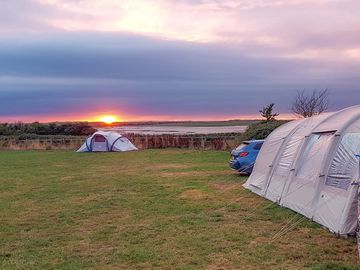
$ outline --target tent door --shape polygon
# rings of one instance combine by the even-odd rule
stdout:
[[[360,133],[349,133],[344,135],[331,162],[327,176],[324,183],[321,188],[314,218],[315,221],[325,225],[337,232],[341,233],[353,230],[354,226],[356,225],[355,218],[350,222],[345,219],[350,215],[355,215],[355,213],[350,213],[355,209],[350,209],[356,196],[354,190],[355,186],[351,184],[358,179],[358,162],[356,154],[360,152]]]
[[[95,152],[103,152],[108,151],[108,147],[106,138],[103,136],[99,134],[98,134],[94,136],[92,140],[92,151]]]
[[[270,178],[269,185],[266,191],[265,197],[273,201],[279,201],[283,192],[285,185],[290,173],[291,167],[293,164],[295,157],[302,142],[303,136],[292,136],[289,141],[287,141],[284,149],[281,154],[277,163],[274,171]]]
[[[289,181],[287,190],[283,192],[282,201],[283,205],[308,217],[311,217],[314,209],[312,204],[314,199],[317,195],[317,189],[321,180],[320,174],[323,174],[325,162],[329,149],[332,144],[334,137],[334,132],[328,132],[326,133],[313,133],[305,144],[305,147],[296,163],[297,167],[294,177]]]

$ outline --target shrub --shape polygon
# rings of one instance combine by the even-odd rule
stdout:
[[[263,121],[251,124],[246,131],[243,136],[244,136],[244,140],[259,139],[264,139],[274,130],[281,125],[287,122],[288,121],[279,121],[276,120],[272,121]]]
[[[37,135],[66,135],[79,136],[90,135],[96,131],[90,124],[85,122],[53,123],[41,123],[37,122],[31,123],[23,123],[19,122],[17,123],[6,123],[0,124],[0,136],[22,136],[25,138],[31,139]]]

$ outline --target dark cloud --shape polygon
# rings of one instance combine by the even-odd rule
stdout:
[[[84,113],[105,108],[113,110],[121,109],[130,114],[141,115],[147,114],[196,117],[215,114],[220,116],[250,114],[256,114],[262,105],[274,101],[281,112],[287,112],[296,89],[329,87],[332,91],[332,95],[337,98],[333,108],[348,106],[356,102],[350,95],[358,96],[357,87],[360,80],[357,76],[357,70],[351,70],[354,66],[339,70],[337,65],[324,64],[320,62],[300,60],[285,60],[269,58],[262,59],[245,56],[234,49],[224,45],[194,44],[186,42],[167,41],[130,35],[91,33],[79,33],[75,34],[62,34],[47,38],[4,40],[0,42],[0,116],[10,116],[36,114],[51,115],[65,112]],[[350,98],[343,97],[342,93],[346,93]]]
[[[76,33],[45,38],[27,39],[12,39],[0,42],[0,74],[4,76],[35,77],[103,78],[142,81],[163,81],[180,80],[189,81],[196,80],[228,83],[237,82],[260,82],[265,83],[277,81],[278,83],[289,82],[295,83],[307,76],[312,77],[307,73],[308,69],[319,70],[324,68],[331,73],[331,69],[325,67],[319,63],[312,61],[249,57],[230,46],[222,45],[200,44],[185,42],[168,41],[131,35],[91,33]],[[322,74],[316,74],[320,80],[326,72]]]
[[[259,108],[268,103],[275,102],[278,110],[283,113],[288,113],[295,90],[302,89],[330,88],[331,92],[331,110],[359,103],[360,65],[358,61],[338,58],[330,59],[318,57],[308,58],[285,58],[283,54],[309,48],[346,48],[350,45],[356,47],[359,41],[354,27],[346,33],[339,31],[340,37],[336,43],[331,33],[324,31],[319,32],[309,29],[300,33],[290,28],[280,31],[280,36],[287,37],[292,36],[293,49],[254,43],[251,39],[238,43],[198,43],[146,37],[140,35],[110,32],[68,32],[53,28],[45,23],[48,17],[70,16],[55,8],[24,0],[21,9],[18,1],[8,1],[0,10],[0,30],[8,29],[12,34],[0,37],[0,118],[6,116],[39,115],[53,115],[65,113],[85,113],[106,108],[110,110],[122,110],[133,115],[159,115],[199,117],[209,115],[228,116],[250,114],[257,114]],[[277,24],[284,25],[286,17],[283,21],[274,19],[274,23],[266,31],[270,33],[278,29]],[[241,36],[241,32],[237,33],[224,31],[221,36]],[[23,30],[42,29],[34,34]],[[187,1],[197,5],[200,1]],[[13,9],[18,9],[19,13],[14,14]],[[14,29],[22,29],[19,33]]]

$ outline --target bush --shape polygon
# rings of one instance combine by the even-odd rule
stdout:
[[[36,135],[66,135],[79,136],[90,135],[96,131],[90,124],[85,122],[53,123],[40,123],[36,122],[32,123],[23,123],[19,122],[17,123],[8,123],[0,124],[0,136],[20,136],[27,137],[30,139]]]
[[[244,140],[259,139],[264,139],[274,130],[281,125],[287,122],[288,121],[282,121],[274,120],[272,121],[263,121],[251,124],[248,128],[244,134]]]

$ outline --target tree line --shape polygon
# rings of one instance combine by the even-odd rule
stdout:
[[[26,123],[19,122],[15,123],[0,123],[0,136],[15,136],[27,134],[42,135],[62,135],[83,136],[92,134],[96,131],[89,123],[83,122],[78,122],[56,123],[41,123],[37,122],[31,123]]]

